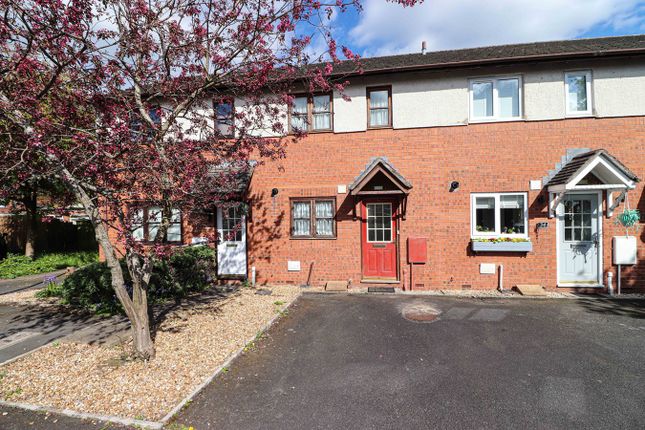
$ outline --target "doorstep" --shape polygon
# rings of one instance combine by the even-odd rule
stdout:
[[[395,279],[387,279],[369,278],[365,278],[360,280],[360,283],[365,284],[400,284],[400,281]]]

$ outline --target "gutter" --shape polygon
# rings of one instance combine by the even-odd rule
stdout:
[[[331,76],[336,77],[362,76],[369,75],[394,73],[415,71],[460,68],[498,64],[502,65],[526,62],[551,61],[589,58],[593,59],[598,58],[607,58],[624,56],[645,55],[645,48],[638,48],[636,49],[629,49],[605,51],[583,51],[568,53],[546,54],[533,55],[513,57],[502,57],[479,60],[471,60],[450,62],[389,68],[383,68],[368,70],[361,73],[357,71],[351,71],[344,73],[332,73]],[[359,58],[358,65],[362,61]]]

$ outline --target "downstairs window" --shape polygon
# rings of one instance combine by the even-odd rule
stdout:
[[[473,193],[471,197],[471,237],[475,238],[506,237],[528,237],[528,218],[527,197],[526,193]]]

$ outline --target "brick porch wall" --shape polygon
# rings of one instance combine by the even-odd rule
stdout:
[[[433,289],[460,288],[468,285],[475,289],[493,289],[497,287],[497,275],[480,275],[479,263],[504,264],[505,286],[509,288],[519,283],[537,283],[552,289],[556,287],[556,221],[547,217],[548,195],[542,191],[542,202],[538,202],[539,191],[529,191],[529,179],[542,179],[570,148],[604,148],[624,163],[640,178],[645,179],[645,117],[611,119],[570,119],[557,121],[490,123],[464,126],[398,130],[384,130],[339,134],[315,134],[289,147],[286,159],[257,166],[249,192],[252,205],[248,228],[249,267],[255,266],[259,283],[301,283],[306,281],[310,263],[314,262],[312,284],[320,285],[329,280],[351,280],[356,287],[361,279],[361,253],[360,222],[352,219],[352,201],[347,194],[337,194],[337,185],[351,183],[373,156],[385,156],[414,185],[407,204],[407,219],[400,222],[400,268],[409,274],[405,247],[408,236],[428,237],[428,263],[414,268],[415,288]],[[530,238],[533,243],[533,252],[526,254],[473,254],[470,250],[470,192],[508,192],[528,192]],[[293,240],[289,238],[290,225],[289,198],[302,196],[337,197],[337,238],[333,240]],[[645,291],[645,232],[641,225],[638,238],[639,265],[623,268],[623,287]],[[611,237],[625,232],[603,215],[603,268],[615,270],[611,263]],[[630,204],[645,213],[645,198],[642,181],[635,190],[629,192]],[[287,260],[300,260],[301,272],[287,272]],[[548,221],[549,227],[536,234],[535,227],[539,221]],[[460,181],[459,191],[448,193],[450,181]],[[279,194],[271,199],[271,188],[279,188]]]

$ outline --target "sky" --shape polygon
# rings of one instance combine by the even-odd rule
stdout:
[[[426,0],[420,5],[407,8],[382,0],[363,0],[363,11],[359,13],[352,10],[334,17],[332,21],[333,32],[339,46],[343,44],[364,57],[420,52],[421,41],[426,41],[429,51],[516,43],[645,33],[645,0]]]

